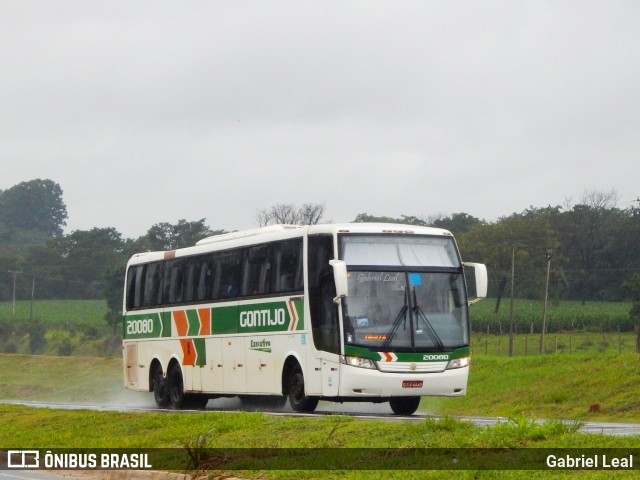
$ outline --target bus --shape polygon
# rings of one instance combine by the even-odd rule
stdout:
[[[249,405],[259,400],[282,406],[288,401],[295,412],[313,412],[321,400],[339,402],[388,402],[396,415],[413,415],[422,396],[461,396],[466,394],[470,357],[468,304],[467,283],[475,285],[475,299],[486,297],[487,273],[483,264],[463,263],[452,233],[442,229],[404,225],[355,223],[319,225],[276,225],[204,238],[193,246],[170,251],[137,253],[127,263],[123,308],[123,355],[124,385],[128,389],[153,393],[158,408],[204,408],[210,398],[238,397]]]

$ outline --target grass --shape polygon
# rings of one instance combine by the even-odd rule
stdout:
[[[575,426],[553,421],[541,424],[522,418],[517,418],[494,427],[480,427],[450,418],[430,419],[417,423],[399,422],[363,421],[339,415],[317,418],[294,418],[272,417],[259,413],[131,413],[52,410],[0,405],[3,422],[0,432],[0,445],[4,448],[71,448],[154,448],[163,447],[189,450],[203,461],[208,458],[206,453],[195,449],[205,447],[225,452],[225,457],[207,465],[208,475],[228,475],[231,471],[243,478],[356,478],[417,478],[494,478],[498,478],[495,471],[441,471],[405,470],[416,465],[425,465],[424,459],[411,459],[411,449],[442,449],[429,452],[463,455],[454,450],[460,448],[531,448],[535,449],[566,448],[588,449],[599,448],[640,448],[640,437],[612,437],[575,434]],[[266,451],[272,458],[264,458],[265,449],[289,449],[310,449],[298,451],[295,462],[304,461],[305,470],[292,470],[286,453],[274,454],[283,450]],[[318,470],[326,468],[328,460],[345,468],[343,461],[352,462],[356,470],[342,471]],[[506,478],[530,478],[540,472],[502,471]],[[389,458],[370,458],[367,463],[362,463],[370,449],[382,448]],[[256,449],[255,453],[237,452],[238,447]],[[400,470],[371,471],[381,466]],[[250,466],[264,469],[247,471],[247,454]],[[592,472],[594,478],[605,478],[602,472]],[[544,478],[554,478],[552,473],[545,472]],[[490,449],[484,455],[496,455]],[[624,472],[622,478],[634,478]]]
[[[508,357],[478,354],[473,355],[467,396],[462,398],[424,397],[419,410],[438,415],[479,415],[508,417],[519,416],[549,419],[568,419],[640,422],[640,377],[638,371],[640,356],[634,353],[604,354],[545,355]],[[130,392],[123,388],[121,358],[77,357],[56,357],[0,354],[0,390],[4,399],[97,402],[133,402],[148,398],[149,394]]]
[[[640,421],[640,400],[637,395],[640,390],[640,378],[638,374],[640,356],[634,353],[610,354],[547,355],[543,356],[513,357],[474,355],[472,362],[467,397],[457,399],[432,397],[423,399],[422,407],[430,411],[448,415],[522,416],[535,418],[628,421]]]
[[[198,453],[197,446],[229,451],[224,461],[208,466],[208,475],[227,475],[231,472],[241,478],[352,479],[379,478],[542,478],[575,477],[585,472],[562,472],[491,470],[450,471],[406,470],[413,463],[408,449],[493,448],[519,449],[575,448],[587,451],[596,448],[640,448],[640,437],[614,437],[574,433],[579,424],[566,424],[554,419],[611,420],[639,421],[638,355],[628,353],[620,355],[554,355],[519,357],[474,355],[468,397],[452,399],[424,398],[420,409],[445,417],[441,419],[428,418],[419,423],[362,421],[339,414],[317,418],[284,418],[249,412],[137,413],[75,411],[0,405],[0,446],[4,448],[175,448]],[[103,403],[118,397],[121,404],[151,395],[131,392],[123,397],[121,360],[90,357],[63,357],[0,355],[0,390],[5,398]],[[377,465],[378,457],[364,463],[360,449],[398,448],[400,453],[392,455],[389,465],[400,470],[358,470],[334,471],[316,470],[314,460],[324,467],[350,458],[341,450],[308,450],[315,458],[300,459],[309,470],[256,470],[267,465],[257,462],[251,471],[230,453],[237,447],[258,449],[299,447],[313,449],[350,449],[359,468]],[[491,427],[480,427],[452,418],[453,415],[495,415],[512,418],[507,423]],[[611,472],[589,472],[590,478],[610,478]],[[616,478],[635,478],[628,472],[616,472]],[[588,412],[593,401],[601,405],[600,411]],[[552,419],[542,424],[533,422],[534,417]]]

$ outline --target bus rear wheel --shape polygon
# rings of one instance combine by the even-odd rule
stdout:
[[[169,397],[169,391],[167,387],[167,379],[164,377],[162,368],[158,363],[154,369],[152,376],[152,382],[153,386],[154,398],[156,405],[160,408],[166,408],[171,404]]]
[[[183,379],[180,367],[177,363],[170,366],[167,376],[167,383],[168,395],[170,402],[172,408],[177,409],[183,408],[185,401],[185,396],[183,383]]]
[[[315,397],[307,397],[305,394],[304,376],[302,370],[298,364],[292,370],[289,378],[288,391],[289,402],[294,411],[303,412],[313,412],[318,405],[319,399]]]
[[[412,397],[398,397],[390,399],[389,403],[392,410],[396,415],[401,415],[408,416],[413,414],[417,409],[420,403],[421,397],[417,396]]]

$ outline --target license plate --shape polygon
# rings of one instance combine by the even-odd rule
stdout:
[[[409,381],[403,381],[402,386],[402,388],[421,388],[423,385],[423,381],[420,381],[413,380]]]

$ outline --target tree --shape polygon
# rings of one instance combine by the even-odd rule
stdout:
[[[7,229],[33,231],[43,233],[50,237],[61,236],[66,223],[67,215],[66,207],[62,199],[62,188],[52,180],[35,179],[27,182],[22,182],[0,193],[0,223],[4,224]]]
[[[427,226],[428,222],[421,217],[402,215],[398,218],[389,217],[383,216],[378,216],[370,215],[366,213],[361,213],[356,216],[353,223],[387,223],[402,224],[420,226]]]
[[[475,261],[486,263],[496,301],[494,312],[498,312],[501,302],[511,281],[512,263],[514,256],[516,269],[515,284],[519,297],[540,298],[546,266],[545,251],[558,249],[558,241],[548,220],[542,216],[532,216],[525,213],[504,217],[493,223],[480,223],[467,232],[457,237],[463,258],[471,258]],[[562,261],[558,258],[556,264]]]
[[[184,219],[179,220],[177,224],[171,224],[166,222],[155,224],[148,230],[147,234],[139,239],[140,250],[163,251],[177,249],[195,245],[197,241],[209,236],[225,233],[224,229],[213,231],[206,225],[204,218],[196,221],[188,221]]]
[[[107,303],[107,311],[104,317],[105,322],[113,328],[113,333],[115,336],[117,327],[121,325],[122,319],[123,295],[124,289],[125,265],[120,265],[109,268],[106,272],[103,278],[104,284],[103,294]]]
[[[609,236],[611,235],[619,211],[615,207],[620,197],[614,189],[608,192],[592,190],[584,193],[580,203],[572,206],[569,199],[567,203],[567,210],[563,215],[562,222],[559,226],[561,236],[563,240],[563,252],[565,256],[572,259],[571,269],[577,282],[574,292],[583,304],[597,292],[595,274]]]
[[[277,204],[272,206],[268,209],[264,209],[257,212],[255,217],[257,224],[261,227],[274,224],[309,225],[315,225],[322,219],[325,207],[324,204],[319,204],[307,203],[299,207],[293,204]]]
[[[482,223],[480,219],[466,213],[463,212],[459,213],[455,213],[450,216],[441,216],[428,223],[431,226],[441,228],[451,231],[455,236],[468,232],[473,227]]]
[[[124,250],[124,243],[119,232],[112,228],[94,228],[87,231],[77,230],[66,236],[52,239],[44,246],[33,247],[30,254],[25,263],[25,270],[39,278],[38,285],[39,298],[47,297],[68,298],[101,298],[104,286],[102,281],[106,271],[115,266],[126,263],[127,256]]]

